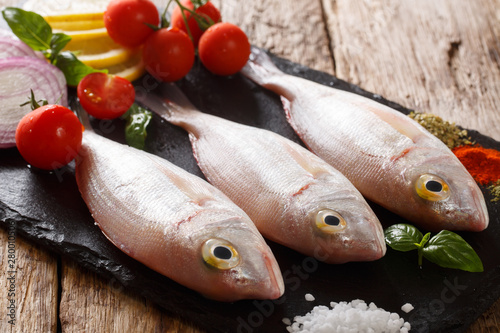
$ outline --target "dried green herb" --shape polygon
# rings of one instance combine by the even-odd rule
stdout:
[[[490,201],[495,202],[500,201],[500,180],[497,180],[497,181],[488,187],[488,188],[490,191],[490,192],[494,198]]]
[[[453,123],[444,120],[438,116],[432,114],[426,113],[418,113],[412,111],[408,116],[416,121],[425,128],[432,134],[438,138],[443,142],[451,149],[463,145],[468,145],[473,144],[466,130],[460,128]]]

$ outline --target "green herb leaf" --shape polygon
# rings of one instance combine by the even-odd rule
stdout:
[[[29,46],[36,51],[45,51],[50,50],[52,38],[52,29],[42,16],[33,12],[25,11],[19,8],[12,7],[8,7],[2,10],[2,15],[15,35]]]
[[[422,233],[415,227],[411,225],[407,224],[397,224],[387,228],[384,232],[385,240],[388,246],[389,246],[395,250],[404,252],[417,249],[423,238]]]
[[[443,267],[450,268],[459,269],[472,272],[482,272],[484,269],[480,259],[472,247],[459,235],[450,231],[444,230],[439,233],[430,239],[426,247],[423,248],[423,256],[430,261]]]
[[[71,37],[65,34],[61,33],[56,33],[52,35],[51,44],[52,59],[56,59],[58,55],[71,39]]]
[[[125,129],[125,136],[127,144],[138,149],[144,150],[145,142],[147,135],[147,127],[150,122],[152,118],[152,113],[148,110],[139,106],[135,102],[132,106],[123,117],[127,121]]]
[[[97,70],[83,63],[72,53],[68,51],[65,51],[58,54],[56,58],[55,65],[64,73],[68,86],[77,86],[81,79],[88,74],[95,72],[102,72],[107,73],[107,70]]]

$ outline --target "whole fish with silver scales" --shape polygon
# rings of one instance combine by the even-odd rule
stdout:
[[[358,190],[339,172],[305,148],[273,132],[240,124],[198,111],[174,84],[163,84],[156,95],[139,96],[137,100],[168,121],[183,128],[188,132],[197,163],[208,180],[222,191],[248,214],[259,230],[266,238],[328,263],[343,263],[351,261],[369,261],[378,259],[384,255],[386,250],[381,224]]]
[[[128,255],[169,278],[214,300],[231,302],[242,299],[276,299],[284,293],[284,282],[276,259],[248,215],[231,201],[221,192],[204,180],[155,155],[106,139],[93,132],[86,117],[81,117],[85,127],[82,146],[76,161],[75,174],[79,190],[96,223],[111,242]]]
[[[288,121],[298,135],[309,149],[344,174],[365,197],[429,231],[452,230],[481,231],[488,227],[489,218],[485,202],[481,191],[474,180],[453,153],[438,139],[410,118],[391,108],[359,95],[329,87],[281,72],[266,53],[253,47],[250,60],[240,72],[256,83],[280,95]]]

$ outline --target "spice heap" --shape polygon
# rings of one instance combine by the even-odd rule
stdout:
[[[471,139],[468,135],[466,130],[460,128],[453,123],[448,122],[437,116],[432,114],[426,113],[418,113],[412,111],[408,116],[416,121],[425,128],[432,134],[438,138],[442,141],[451,149],[463,145],[468,145],[472,144]]]
[[[493,201],[500,201],[500,151],[493,149],[485,148],[479,145],[465,145],[456,147],[451,151],[456,155],[472,176],[480,185],[490,185],[488,188],[494,197]]]

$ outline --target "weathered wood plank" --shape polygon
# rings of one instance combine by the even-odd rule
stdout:
[[[500,67],[499,16],[500,0],[459,1],[445,0],[400,1],[396,0],[373,1],[323,0],[336,66],[337,76],[403,105],[424,112],[430,112],[468,128],[475,129],[500,141],[500,112],[490,112],[500,108]]]
[[[499,332],[500,328],[500,299],[495,303],[483,314],[468,328],[467,333],[474,333],[495,332]]]
[[[129,331],[138,332],[190,332],[194,333],[199,331],[185,324],[179,320],[168,317],[160,309],[150,302],[123,289],[121,285],[115,281],[107,281],[93,273],[76,265],[72,262],[62,259],[62,279],[61,283],[62,293],[60,307],[60,317],[62,332],[97,332],[120,333]]]
[[[333,74],[334,66],[329,46],[329,41],[323,17],[321,4],[320,0],[306,1],[279,1],[275,0],[245,1],[214,0],[221,10],[222,19],[240,26],[248,35],[250,42],[254,45],[268,49],[275,54],[292,61],[297,62],[315,69],[320,70]]]
[[[0,332],[22,333],[27,332],[57,332],[57,297],[58,290],[57,267],[57,258],[46,251],[23,240],[16,235],[14,226],[8,230],[0,229],[0,263],[1,271],[0,276],[1,282],[0,297],[1,301],[0,322]]]

